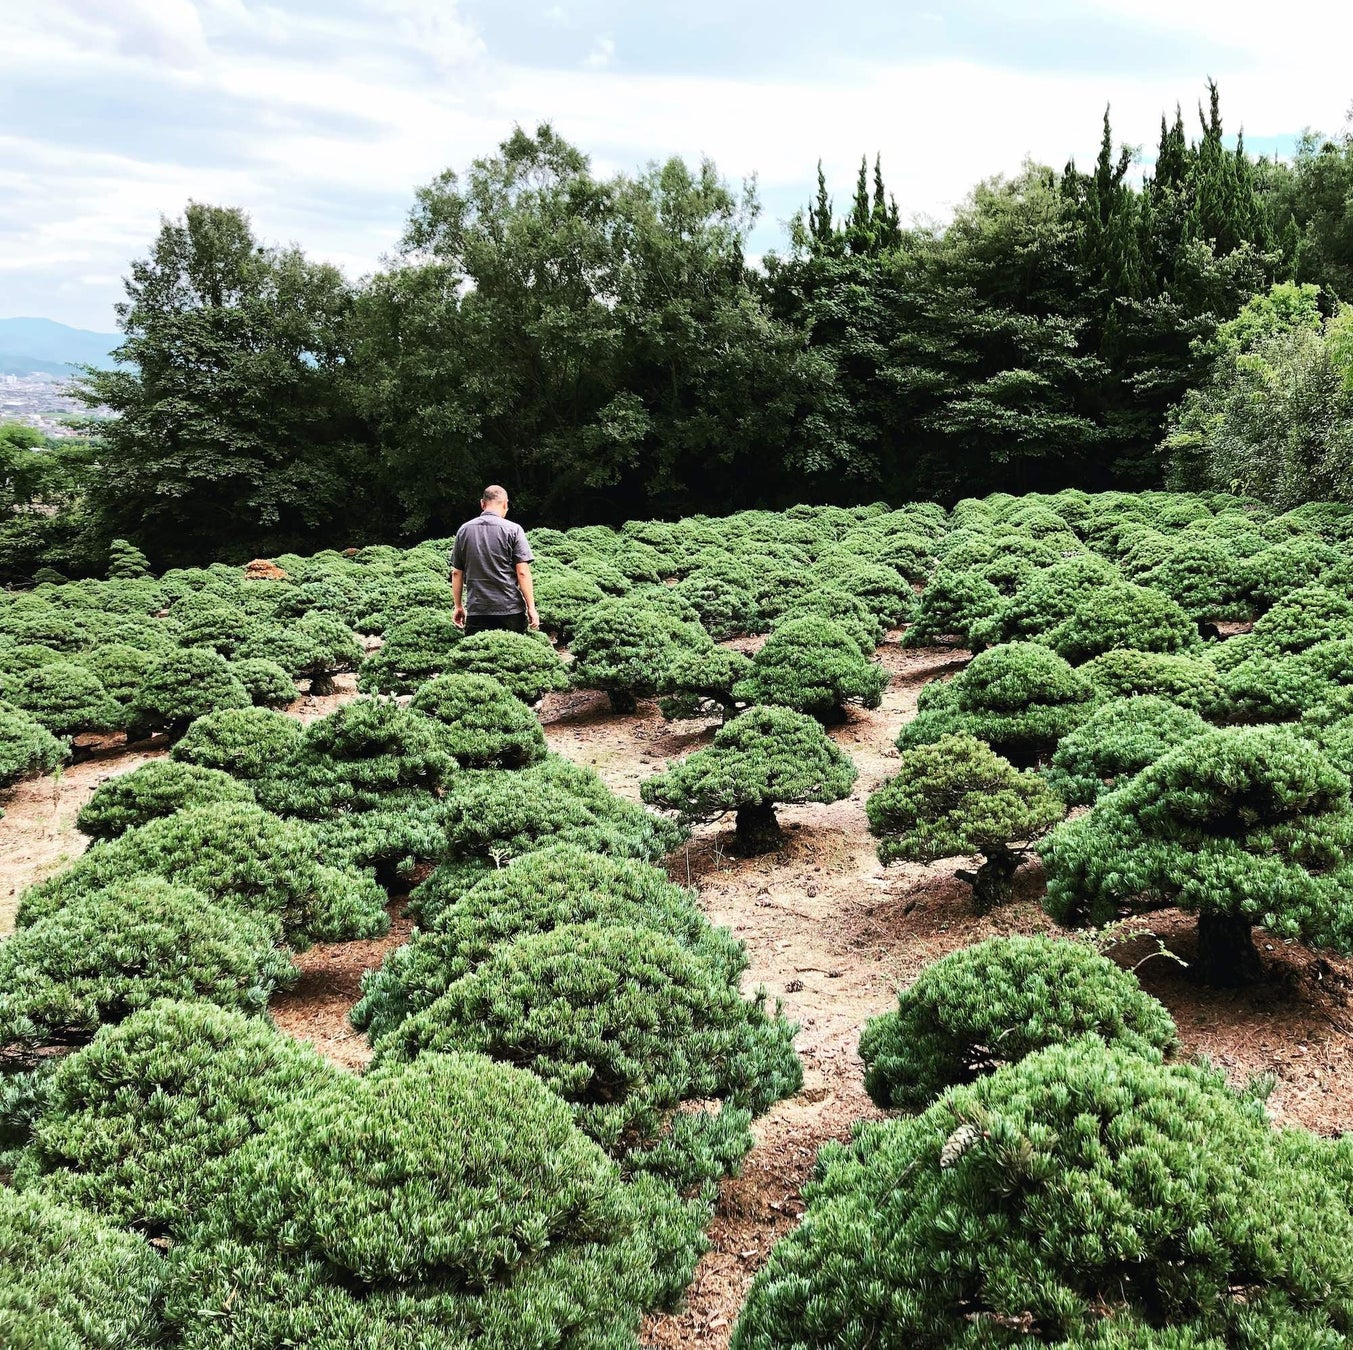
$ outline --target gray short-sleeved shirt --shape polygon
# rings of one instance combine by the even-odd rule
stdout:
[[[515,564],[534,560],[523,528],[492,511],[485,510],[476,518],[462,525],[456,534],[451,557],[451,568],[463,571],[465,580],[463,600],[467,614],[478,615],[522,614],[525,610],[525,603],[516,579]]]

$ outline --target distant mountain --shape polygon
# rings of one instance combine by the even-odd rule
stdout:
[[[41,373],[62,376],[75,375],[80,365],[111,366],[110,353],[121,341],[120,335],[77,329],[45,318],[16,318],[0,318],[0,373],[21,375]]]

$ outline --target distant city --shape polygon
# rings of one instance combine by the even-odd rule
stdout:
[[[69,379],[42,373],[24,375],[0,375],[0,422],[19,422],[33,427],[52,437],[70,437],[80,433],[67,420],[73,415],[88,416],[90,410],[73,396]]]

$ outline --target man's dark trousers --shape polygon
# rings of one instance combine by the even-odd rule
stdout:
[[[465,636],[470,636],[478,632],[496,630],[506,630],[521,633],[527,632],[527,615],[523,612],[514,614],[501,614],[467,615],[464,631]]]

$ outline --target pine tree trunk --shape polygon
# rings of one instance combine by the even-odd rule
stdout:
[[[740,806],[736,813],[736,847],[741,854],[751,856],[776,851],[784,844],[784,835],[777,820],[773,803],[767,802]]]
[[[1249,919],[1226,914],[1201,912],[1198,918],[1197,974],[1201,982],[1212,987],[1236,987],[1253,983],[1262,978],[1265,969],[1254,945],[1252,924]]]
[[[633,694],[626,690],[620,689],[612,689],[608,691],[611,705],[613,711],[620,714],[633,714],[637,709],[637,700]]]
[[[974,908],[980,914],[986,914],[996,907],[1010,903],[1014,892],[1014,877],[1019,865],[1019,857],[1008,849],[1000,848],[986,855],[983,864],[972,878]]]
[[[324,672],[310,675],[308,691],[311,696],[326,696],[334,694],[336,689],[333,673]]]

